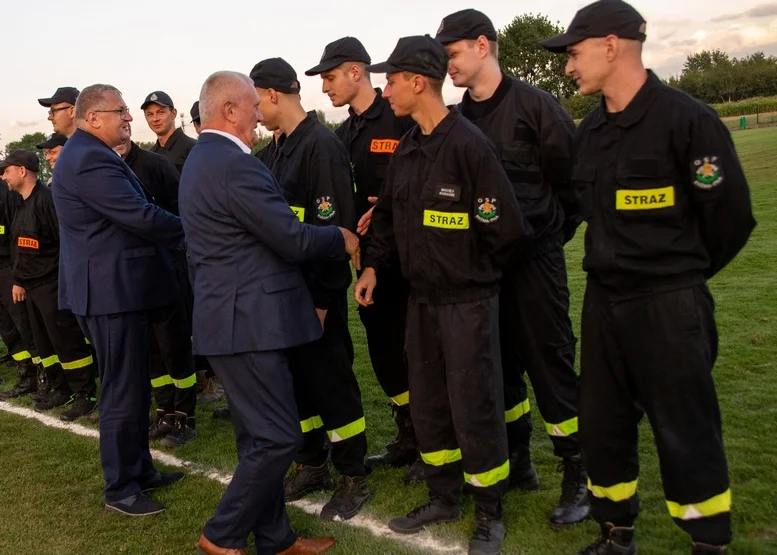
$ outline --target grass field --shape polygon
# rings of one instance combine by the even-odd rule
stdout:
[[[765,128],[735,133],[734,138],[749,179],[758,226],[744,252],[710,284],[716,299],[721,351],[714,374],[721,403],[734,497],[734,555],[777,554],[777,378],[777,277],[777,128]],[[103,512],[97,441],[48,428],[25,418],[0,412],[0,486],[4,499],[0,504],[0,554],[109,554],[120,553],[170,555],[193,553],[193,545],[220,497],[223,485],[195,475],[154,496],[169,508],[159,516],[134,520]],[[510,493],[506,499],[507,535],[504,554],[561,555],[575,553],[595,536],[597,528],[593,521],[563,532],[550,531],[546,519],[557,498],[560,476],[536,408],[533,453],[542,482],[541,491],[529,494]],[[640,551],[643,555],[689,553],[688,540],[672,523],[663,500],[654,445],[648,425],[642,426],[640,491],[643,511],[637,523]],[[303,534],[334,534],[339,542],[331,554],[413,554],[425,552],[339,523],[325,523],[292,507],[290,513],[295,530]],[[370,452],[378,452],[394,431],[385,399],[371,371],[362,328],[354,312],[351,327],[357,350],[356,371],[360,379],[367,421]],[[176,456],[227,472],[233,471],[237,458],[230,423],[211,419],[212,404],[198,411],[199,440],[176,451]],[[381,521],[405,512],[426,499],[425,487],[403,487],[400,470],[379,470],[370,475],[373,497],[364,510]],[[584,280],[581,269],[582,241],[581,232],[567,248],[572,299],[572,318],[578,330]],[[432,532],[435,537],[465,546],[472,528],[472,506],[466,504],[464,521],[439,527]],[[12,382],[12,371],[4,368],[1,373]]]

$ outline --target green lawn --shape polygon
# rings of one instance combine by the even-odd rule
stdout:
[[[765,128],[735,133],[734,137],[750,182],[758,227],[745,251],[710,284],[716,299],[720,338],[720,354],[715,371],[732,479],[735,537],[732,554],[777,554],[777,395],[777,296],[775,292],[777,261],[777,128]],[[0,412],[0,484],[6,500],[0,504],[0,553],[39,554],[190,554],[200,531],[219,499],[223,485],[195,475],[155,497],[169,506],[162,516],[143,519],[128,519],[102,512],[101,480],[96,441],[47,428],[37,422]],[[546,516],[556,502],[560,477],[536,409],[534,455],[543,489],[531,494],[510,493],[506,499],[507,536],[504,554],[562,555],[575,552],[594,537],[597,529],[592,521],[562,533],[549,530]],[[688,538],[673,525],[663,501],[654,445],[648,425],[642,426],[640,490],[643,510],[637,524],[640,554],[688,553]],[[366,351],[364,334],[355,311],[350,325],[357,348],[356,371],[360,379],[367,421],[370,452],[377,452],[395,431],[386,401],[373,375]],[[326,523],[291,507],[293,526],[302,534],[334,534],[340,542],[332,554],[411,554],[425,551],[337,523]],[[199,440],[174,452],[177,456],[230,473],[237,462],[230,423],[211,419],[212,405],[198,409]],[[364,510],[380,521],[401,514],[426,500],[425,487],[403,487],[400,470],[378,470],[371,475],[373,497]],[[582,236],[580,232],[567,250],[572,298],[572,318],[578,330],[585,275],[581,272]],[[439,539],[465,546],[471,531],[472,507],[468,503],[462,523],[441,526],[432,532]],[[12,372],[4,368],[0,373],[12,382]]]

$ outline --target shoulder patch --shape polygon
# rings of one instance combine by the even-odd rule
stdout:
[[[481,223],[488,224],[492,224],[498,221],[500,218],[498,203],[498,199],[494,197],[495,198],[482,197],[484,198],[478,198],[476,202],[476,219]]]
[[[334,201],[331,196],[327,196],[316,199],[316,216],[319,220],[328,221],[332,219],[336,214]]]
[[[723,173],[719,163],[718,157],[714,156],[708,156],[694,161],[695,175],[694,185],[698,188],[703,189],[711,189],[721,184],[724,180]]]

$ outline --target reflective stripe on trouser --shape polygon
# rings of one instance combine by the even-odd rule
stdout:
[[[556,426],[546,426],[557,456],[572,456],[579,452],[575,427],[571,426],[572,421],[577,422],[577,375],[574,369],[575,346],[576,342],[569,317],[569,296],[565,261],[560,236],[539,238],[538,246],[547,252],[523,258],[505,270],[500,287],[500,322],[501,350],[505,389],[505,405],[508,412],[527,399],[528,393],[525,381],[527,375],[531,382],[536,404],[544,421]],[[518,445],[528,445],[531,432],[531,418],[527,410],[521,418],[506,422],[511,451]]]
[[[398,406],[403,406],[409,402],[407,367],[404,345],[405,341],[405,324],[408,293],[406,283],[400,272],[390,270],[381,274],[382,278],[373,293],[374,304],[369,307],[358,307],[358,313],[365,330],[369,355],[373,370],[378,381],[385,394]]]
[[[157,406],[167,413],[182,412],[193,418],[195,413],[196,399],[196,381],[190,331],[183,301],[179,299],[176,303],[149,311],[150,377]]]
[[[472,496],[476,504],[496,516],[501,515],[501,498],[506,490],[509,467],[506,463],[508,456],[498,337],[498,301],[496,296],[478,301],[440,306],[408,302],[407,349],[412,402],[410,408],[422,457],[427,484],[431,493],[449,504],[459,504],[464,479],[477,486]]]
[[[25,350],[20,352],[14,353],[12,355],[13,360],[17,362],[23,362],[31,359],[32,357],[31,353],[29,351]]]
[[[323,335],[319,340],[288,350],[289,367],[292,373],[295,399],[301,423],[308,430],[303,435],[303,444],[296,454],[295,460],[298,464],[319,466],[327,460],[326,444],[331,442],[331,459],[334,467],[341,474],[351,476],[367,475],[364,463],[367,446],[364,415],[358,383],[352,369],[353,359],[353,347],[347,323],[347,291],[343,290],[332,294],[325,322]]]
[[[12,297],[13,275],[13,266],[9,264],[0,269],[0,335],[8,351],[17,363],[27,361],[37,354],[32,337],[26,306],[26,302],[14,303]],[[26,357],[19,359],[14,355],[29,353]]]
[[[64,392],[79,393],[89,397],[95,397],[97,371],[90,347],[84,343],[84,335],[74,315],[70,311],[58,309],[58,285],[56,280],[27,290],[26,304],[33,337],[42,364],[53,387]]]
[[[583,310],[580,395],[580,439],[590,480],[592,514],[599,521],[627,527],[635,521],[639,506],[636,484],[638,472],[638,424],[645,411],[654,433],[667,505],[676,523],[696,541],[714,545],[727,544],[731,539],[730,497],[727,465],[722,442],[720,414],[711,373],[717,351],[717,338],[711,297],[705,285],[669,291],[618,303],[611,303],[606,291],[589,275]]]

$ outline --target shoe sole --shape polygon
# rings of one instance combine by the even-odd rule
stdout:
[[[140,514],[128,512],[121,509],[117,507],[106,504],[105,505],[106,510],[110,512],[115,512],[126,516],[137,517],[150,516],[164,512],[166,508],[163,507],[162,509],[156,511],[145,513]]]
[[[561,523],[550,521],[550,528],[554,530],[563,530],[577,526],[583,523],[587,520],[591,518],[590,512],[584,518],[578,521],[567,523]]]
[[[95,412],[96,408],[84,414],[76,416],[71,416],[63,415],[65,414],[60,415],[60,420],[64,422],[72,422],[78,419],[78,418],[85,417]]]
[[[398,529],[392,526],[391,522],[389,522],[388,526],[393,532],[401,534],[413,534],[418,533],[422,531],[428,526],[439,524],[456,522],[462,519],[461,513],[455,518],[449,519],[445,519],[437,520],[433,522],[425,524],[419,527],[412,529]]]
[[[343,520],[348,520],[352,518],[358,514],[362,509],[365,503],[371,498],[371,494],[368,494],[355,509],[347,513],[337,513],[333,515],[323,515],[323,509],[321,515],[320,513],[320,518],[324,520],[333,521],[338,517]]]

